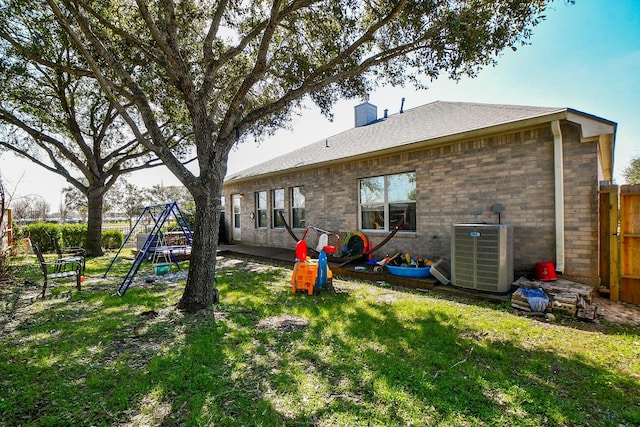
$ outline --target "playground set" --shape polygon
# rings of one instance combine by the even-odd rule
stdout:
[[[373,259],[373,253],[377,251],[391,239],[402,226],[402,222],[398,223],[385,239],[374,247],[361,231],[354,231],[346,235],[343,247],[340,247],[340,235],[312,226],[307,226],[301,239],[293,233],[281,214],[286,229],[296,242],[295,252],[296,256],[291,279],[291,292],[305,291],[310,295],[325,289],[333,290],[333,275],[328,262],[338,262],[340,268],[355,260],[367,259],[367,263],[372,265],[374,272],[379,273],[386,267],[391,274],[412,277],[426,277],[429,273],[431,261],[420,258],[411,259],[408,254],[402,256],[396,255],[379,260]],[[176,255],[184,255],[190,253],[193,234],[181,210],[176,202],[162,204],[145,207],[134,225],[129,232],[103,276],[105,278],[123,249],[137,230],[143,219],[150,217],[153,226],[139,249],[131,266],[118,289],[117,294],[122,297],[131,285],[144,260],[150,260],[156,275],[165,275],[173,263],[180,269]],[[310,230],[318,234],[318,243],[315,248],[308,247],[305,239]],[[171,216],[175,219],[177,231],[163,231],[164,226]],[[334,244],[329,244],[329,238],[334,239]],[[310,256],[317,254],[317,259]]]
[[[190,252],[192,241],[192,232],[176,201],[169,203],[145,207],[134,225],[130,231],[102,277],[106,278],[109,271],[132,235],[137,232],[138,226],[144,218],[150,218],[153,223],[152,228],[138,252],[127,274],[118,288],[117,295],[123,296],[133,281],[144,260],[151,260],[155,275],[165,275],[173,263],[180,269],[176,254],[180,253],[184,254]],[[174,245],[172,239],[167,240],[167,234],[161,230],[171,215],[176,220],[177,227],[184,238],[184,244]]]

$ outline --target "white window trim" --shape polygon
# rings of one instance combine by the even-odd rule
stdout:
[[[391,231],[391,227],[389,223],[390,219],[390,203],[388,199],[388,176],[407,174],[410,173],[417,173],[414,171],[406,171],[408,172],[403,172],[365,177],[358,179],[358,231],[365,231],[369,233],[386,233]],[[361,188],[361,180],[382,177],[384,178],[384,200],[380,203],[372,203],[371,205],[376,206],[383,203],[383,208],[385,223],[383,229],[364,229],[362,223],[362,211]],[[417,211],[417,200],[407,200],[405,201],[395,201],[392,203],[402,203],[413,204],[415,207],[414,211]],[[417,231],[417,222],[416,225],[416,230],[398,230],[399,233],[415,234]]]

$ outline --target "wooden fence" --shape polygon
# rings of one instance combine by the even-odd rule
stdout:
[[[636,304],[640,304],[640,184],[635,185],[613,186],[605,186],[601,188],[599,196],[600,222],[600,268],[601,290],[608,290],[612,301],[630,302]]]

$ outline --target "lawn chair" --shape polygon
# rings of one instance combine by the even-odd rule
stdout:
[[[46,262],[42,253],[38,245],[33,243],[33,249],[38,259],[44,276],[44,280],[42,292],[42,297],[44,298],[48,284],[48,281],[57,279],[75,277],[76,281],[76,286],[79,292],[81,289],[82,271],[81,260],[71,261],[54,260],[53,262]]]
[[[85,268],[86,264],[86,250],[81,247],[65,247],[61,248],[56,237],[52,235],[51,239],[58,257],[59,265],[60,268],[73,265],[73,263],[80,263],[81,267],[81,272],[83,272]],[[57,272],[62,272],[62,270]]]

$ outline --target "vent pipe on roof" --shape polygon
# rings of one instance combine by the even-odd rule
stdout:
[[[388,109],[385,109],[384,112],[384,118],[387,119],[388,117]]]
[[[404,106],[405,98],[403,97],[401,101],[400,113],[401,115],[404,111],[403,108]]]

